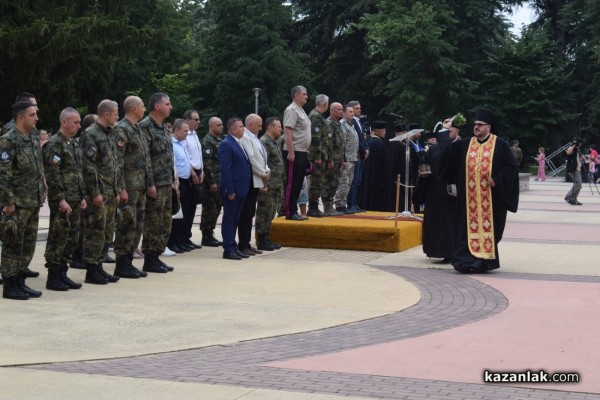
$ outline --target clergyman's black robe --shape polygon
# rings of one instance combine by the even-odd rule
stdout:
[[[376,136],[372,136],[368,141],[369,151],[369,157],[364,161],[362,185],[363,185],[362,201],[359,207],[366,210],[373,211],[385,211],[384,195],[385,181],[385,174],[387,162],[386,147],[384,140]]]
[[[385,211],[395,212],[396,203],[396,183],[398,174],[400,174],[402,184],[406,183],[405,169],[406,151],[406,147],[404,143],[400,141],[390,141],[387,150],[387,164],[385,174],[385,188],[384,193]],[[399,196],[399,213],[406,209],[410,210],[410,207],[405,209],[404,196],[405,187],[401,185]]]
[[[422,233],[423,251],[428,257],[437,258],[444,258],[451,259],[453,255],[454,245],[456,210],[456,198],[447,193],[447,185],[442,175],[441,166],[442,150],[451,143],[447,142],[442,144],[430,145],[421,162],[430,165],[431,169],[431,173],[427,178],[420,177],[418,181],[419,183],[417,190],[424,189],[424,202],[425,206]]]
[[[502,238],[508,211],[517,212],[519,197],[519,183],[517,162],[507,142],[497,136],[492,163],[492,178],[495,184],[491,189],[493,208],[494,238],[495,244],[495,259],[483,259],[472,256],[468,244],[466,193],[466,156],[469,148],[470,138],[465,139],[452,143],[444,153],[445,176],[451,184],[454,179],[457,185],[457,198],[455,244],[452,262],[455,267],[458,265],[463,268],[479,271],[491,270],[500,267],[498,251],[498,244]],[[489,140],[489,136],[484,141]]]

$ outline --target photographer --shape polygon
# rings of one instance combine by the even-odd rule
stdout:
[[[583,143],[581,139],[576,137],[572,141],[572,145],[566,150],[567,158],[567,172],[573,183],[572,187],[565,197],[565,201],[571,205],[583,205],[577,199],[582,186],[582,174],[583,158],[581,150]]]

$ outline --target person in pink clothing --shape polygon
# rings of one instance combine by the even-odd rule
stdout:
[[[540,181],[544,181],[546,180],[545,169],[545,151],[544,147],[540,147],[539,149],[539,153],[535,158],[538,162],[538,172],[536,180]]]

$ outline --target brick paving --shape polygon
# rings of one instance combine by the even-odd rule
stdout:
[[[422,294],[422,299],[415,305],[405,310],[381,317],[320,330],[187,350],[127,358],[24,366],[24,368],[62,372],[214,384],[313,393],[368,397],[382,399],[599,399],[600,395],[548,390],[519,388],[510,386],[476,384],[331,372],[323,372],[269,367],[265,366],[268,362],[318,355],[421,336],[474,322],[501,313],[507,306],[507,301],[501,293],[469,277],[448,271],[390,266],[373,267],[402,277],[415,284]],[[500,278],[536,279],[597,282],[600,278],[588,277],[569,277],[552,275],[504,274]],[[341,255],[346,263],[351,260],[366,263],[384,254],[345,251],[341,253],[337,250],[335,260]],[[274,258],[295,258],[306,255],[315,250],[291,249],[268,256]],[[312,256],[327,259],[326,250],[319,250]]]

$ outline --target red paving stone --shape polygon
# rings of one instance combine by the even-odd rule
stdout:
[[[482,370],[487,369],[497,371],[522,371],[526,369],[536,370],[577,372],[581,374],[581,382],[576,384],[520,384],[516,386],[549,389],[600,393],[600,383],[596,375],[600,368],[600,360],[594,350],[599,342],[596,333],[600,330],[600,283],[548,282],[521,280],[508,280],[491,277],[477,277],[478,280],[498,290],[508,298],[509,307],[499,315],[463,326],[424,336],[325,355],[281,362],[269,363],[271,367],[356,374],[402,377],[420,379],[432,379],[455,382],[482,383]]]

